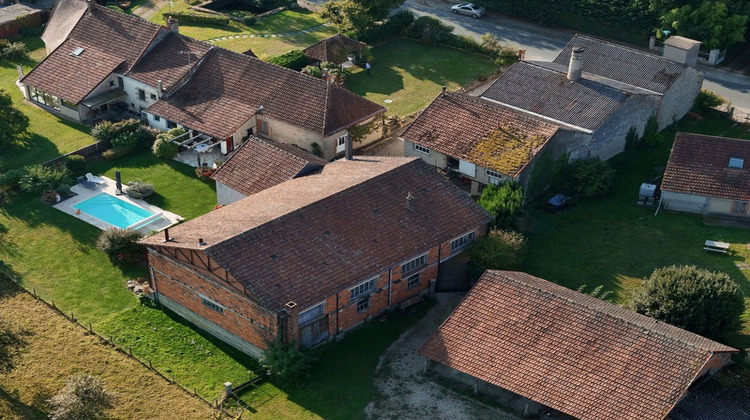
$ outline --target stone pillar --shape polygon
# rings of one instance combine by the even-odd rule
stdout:
[[[714,65],[714,66],[718,64],[719,55],[721,51],[715,48],[710,50],[709,54],[708,63],[710,65]]]
[[[471,182],[471,192],[470,190],[471,196],[475,196],[479,195],[479,184],[477,181],[473,180]]]
[[[648,46],[649,50],[655,50],[656,42],[656,37],[652,35],[649,39],[649,43]]]
[[[234,385],[230,382],[225,382],[224,385],[224,398],[227,398],[232,395],[232,385]]]

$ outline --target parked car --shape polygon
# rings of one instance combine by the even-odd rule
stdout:
[[[572,198],[561,193],[558,193],[552,197],[547,201],[545,206],[545,210],[550,213],[555,213],[559,211],[563,210],[569,207],[573,204]]]
[[[478,18],[482,16],[486,13],[486,9],[480,6],[470,3],[464,4],[458,4],[451,7],[452,12],[455,13],[467,15],[471,16],[475,18]]]

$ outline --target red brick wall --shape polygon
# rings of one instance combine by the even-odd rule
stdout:
[[[277,329],[277,314],[267,310],[222,280],[174,258],[153,252],[149,252],[149,264],[152,270],[155,292],[179,304],[203,318],[262,349],[266,348],[266,343],[275,337]],[[223,306],[224,310],[220,313],[203,303],[203,296]]]
[[[36,12],[5,23],[0,26],[0,38],[7,38],[19,35],[22,28],[31,27],[37,27],[41,26],[42,21],[40,12]]]

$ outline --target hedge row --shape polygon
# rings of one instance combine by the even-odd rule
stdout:
[[[218,26],[225,26],[229,25],[230,21],[229,17],[220,15],[214,15],[192,12],[194,11],[188,11],[184,12],[176,12],[164,13],[162,14],[165,21],[171,16],[182,23],[189,24],[209,25]]]

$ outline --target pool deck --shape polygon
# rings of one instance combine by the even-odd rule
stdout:
[[[101,179],[105,181],[105,184],[99,185],[94,189],[89,189],[79,184],[70,188],[76,195],[53,206],[55,208],[103,230],[116,227],[110,224],[83,212],[78,211],[74,206],[90,198],[103,192],[107,193],[131,204],[145,209],[154,214],[163,213],[161,217],[136,230],[143,235],[147,234],[154,231],[160,231],[185,219],[180,216],[149,204],[143,200],[131,198],[125,194],[121,195],[116,195],[116,185],[115,181],[106,177],[100,176]]]

